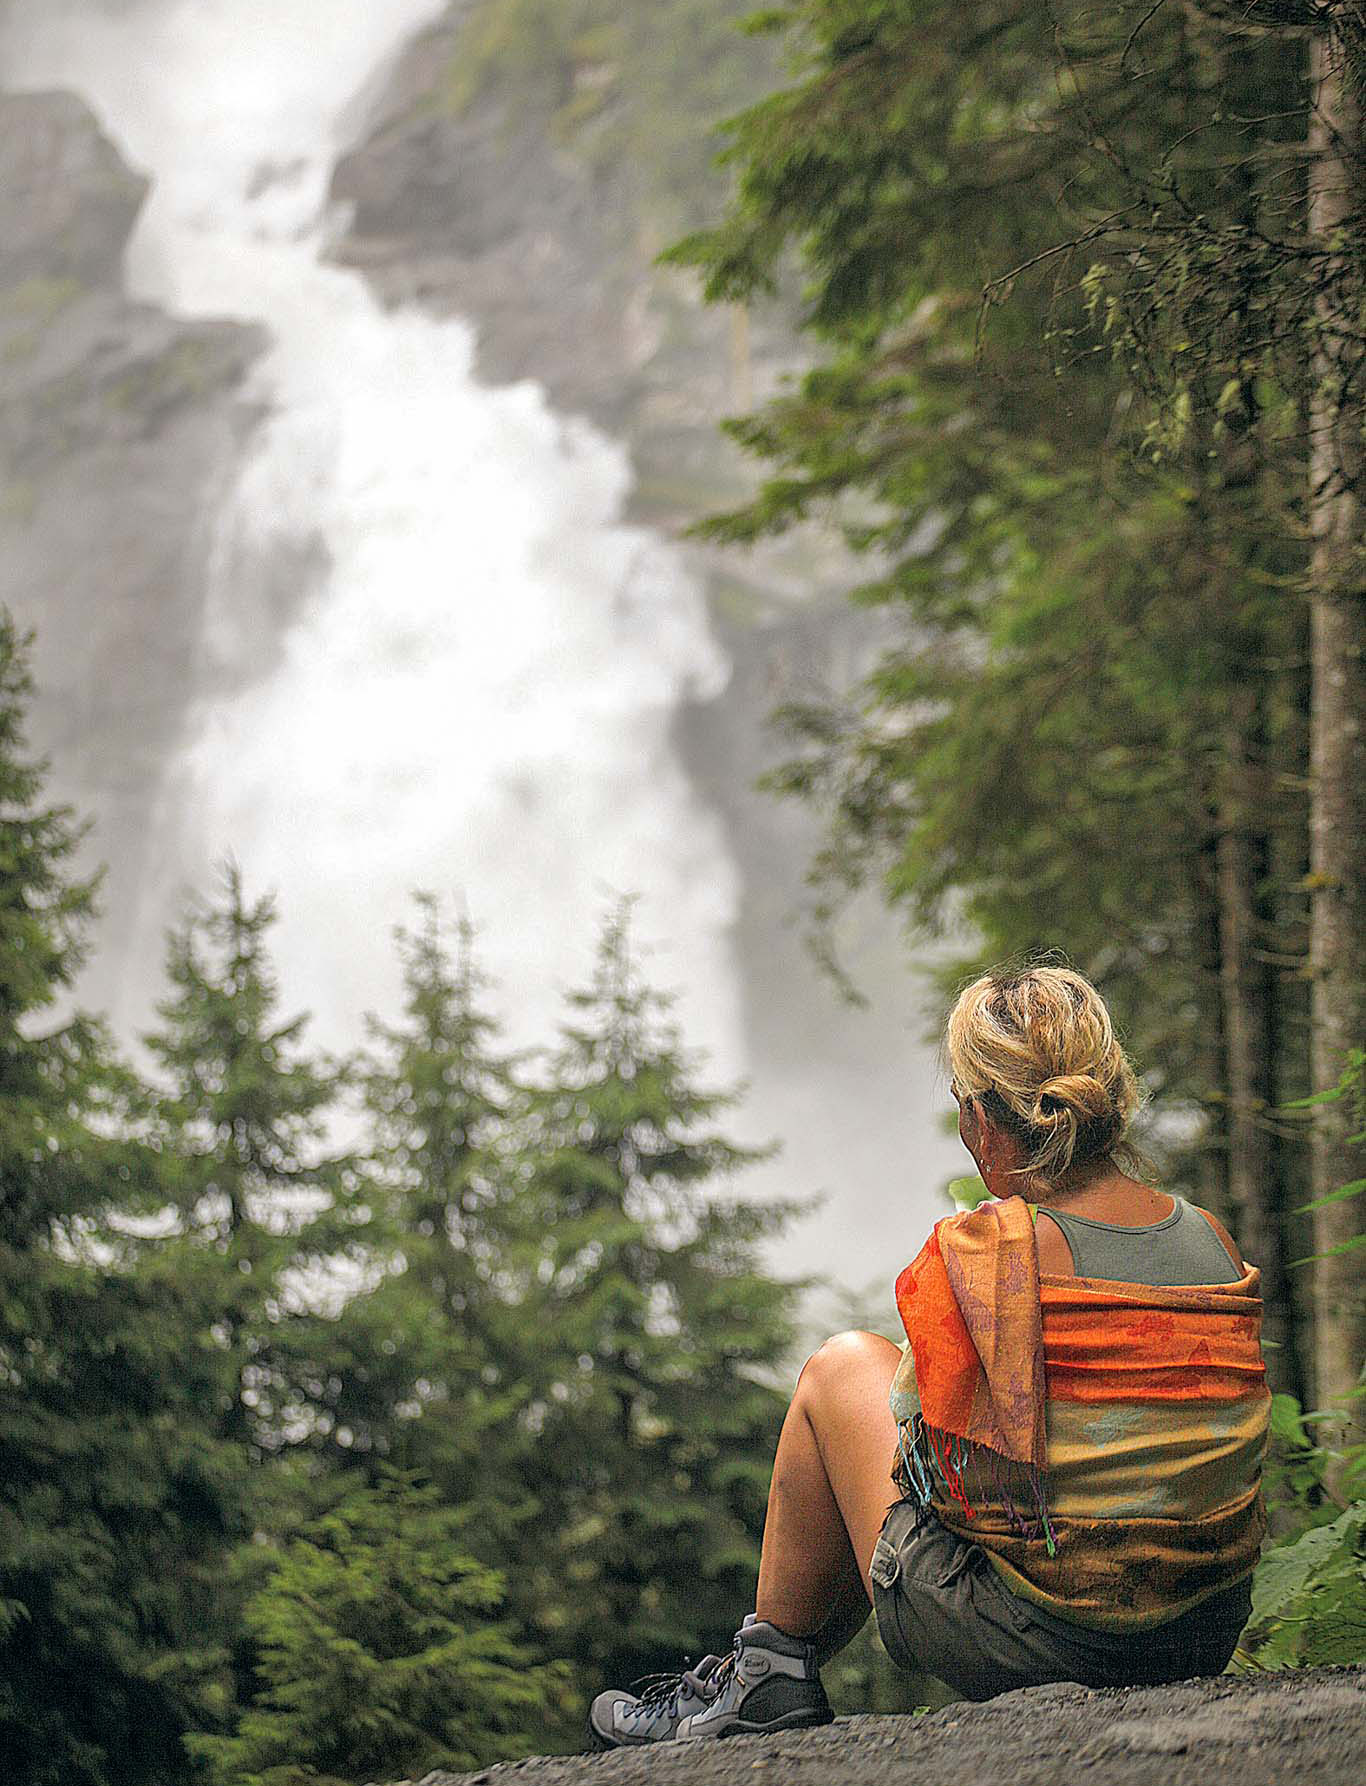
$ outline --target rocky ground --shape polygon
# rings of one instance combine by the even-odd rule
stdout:
[[[980,1705],[958,1703],[923,1717],[851,1717],[816,1731],[775,1738],[745,1738],[580,1756],[536,1758],[461,1776],[431,1773],[419,1786],[716,1786],[754,1779],[766,1786],[885,1786],[1087,1786],[1206,1786],[1225,1775],[1239,1786],[1357,1786],[1366,1776],[1366,1669],[1362,1668],[1325,1668],[1308,1671],[1185,1682],[1167,1687],[1096,1691],[1069,1684],[1023,1690]]]

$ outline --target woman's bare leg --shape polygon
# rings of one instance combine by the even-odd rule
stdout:
[[[831,1338],[806,1362],[780,1434],[767,1509],[756,1606],[757,1616],[794,1636],[819,1637],[822,1661],[849,1640],[866,1618],[872,1598],[867,1572],[876,1540],[895,1491],[889,1477],[898,1439],[888,1400],[891,1379],[900,1360],[900,1350],[884,1337],[852,1331]]]

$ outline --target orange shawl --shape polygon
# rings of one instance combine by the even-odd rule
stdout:
[[[1031,1216],[1024,1200],[1012,1196],[939,1221],[919,1255],[896,1280],[896,1303],[909,1339],[916,1405],[913,1409],[905,1364],[892,1383],[892,1407],[897,1418],[908,1487],[916,1498],[926,1502],[936,1477],[971,1519],[974,1499],[985,1497],[1006,1509],[1020,1532],[1044,1537],[1051,1554],[1053,1543],[1046,1498],[1046,1392],[1037,1257]]]

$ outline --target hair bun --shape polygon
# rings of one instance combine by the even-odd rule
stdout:
[[[1110,1094],[1100,1080],[1092,1073],[1075,1073],[1056,1076],[1044,1082],[1038,1089],[1031,1114],[1031,1121],[1037,1126],[1051,1126],[1068,1118],[1085,1123],[1110,1114],[1112,1110]]]

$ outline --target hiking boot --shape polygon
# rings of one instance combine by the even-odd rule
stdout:
[[[751,1615],[736,1635],[732,1652],[706,1679],[708,1706],[681,1717],[674,1737],[679,1741],[738,1734],[760,1734],[827,1724],[834,1718],[820,1678],[813,1645]]]
[[[632,1746],[673,1739],[682,1719],[706,1708],[710,1702],[709,1683],[714,1671],[721,1666],[723,1658],[710,1654],[694,1667],[686,1667],[678,1673],[646,1676],[634,1684],[645,1689],[638,1695],[621,1690],[606,1690],[593,1700],[589,1715],[590,1736],[596,1749]]]
[[[590,1726],[595,1742],[602,1747],[631,1746],[657,1741],[769,1733],[830,1723],[834,1717],[818,1674],[813,1646],[749,1615],[735,1638],[731,1654],[723,1658],[707,1657],[697,1668],[655,1678],[640,1697],[613,1689],[597,1696],[590,1711]]]

